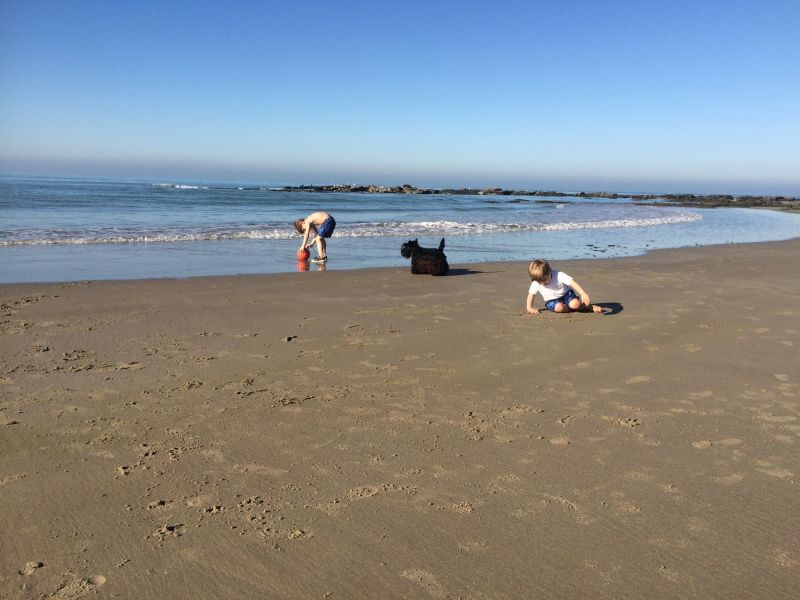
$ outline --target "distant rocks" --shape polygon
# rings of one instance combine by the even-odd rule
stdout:
[[[602,192],[579,192],[576,197],[617,199],[621,198],[630,198],[638,202],[649,202],[661,204],[665,201],[682,206],[694,206],[707,208],[726,207],[754,207],[773,208],[789,210],[800,210],[800,198],[781,196],[756,196],[746,195],[742,196],[710,194],[706,195],[684,194],[640,195],[622,194]]]
[[[395,186],[383,186],[370,184],[366,185],[360,184],[332,184],[330,185],[311,185],[289,186],[278,188],[282,191],[311,192],[369,193],[402,194],[427,195],[433,194],[442,195],[515,195],[538,196],[574,196],[575,194],[552,191],[517,191],[498,188],[483,189],[471,188],[420,188],[407,184]]]
[[[407,184],[395,186],[388,186],[356,184],[334,184],[330,185],[311,185],[287,186],[278,189],[289,192],[375,193],[386,194],[511,196],[540,197],[613,199],[628,198],[637,202],[659,204],[667,202],[676,205],[708,208],[725,207],[735,207],[768,208],[793,211],[800,210],[800,198],[781,196],[752,196],[676,194],[623,194],[608,192],[561,192],[550,190],[508,190],[501,188],[476,189],[472,188],[420,188]],[[521,198],[515,198],[509,202],[523,202]],[[536,202],[547,202],[538,199]]]
[[[335,185],[303,185],[295,187],[287,186],[280,190],[285,191],[318,192],[370,193],[405,194],[432,194],[447,193],[440,190],[417,188],[408,184],[397,186],[387,186],[352,184],[337,184]]]

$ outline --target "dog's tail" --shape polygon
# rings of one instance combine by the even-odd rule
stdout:
[[[439,251],[443,251],[445,246],[445,240],[446,239],[442,238],[439,245],[438,249]]]

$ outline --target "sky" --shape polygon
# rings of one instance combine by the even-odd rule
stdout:
[[[405,0],[169,1],[0,0],[0,174],[116,177],[299,184],[362,183],[512,188],[516,189],[775,194],[800,195],[800,0],[540,1]]]

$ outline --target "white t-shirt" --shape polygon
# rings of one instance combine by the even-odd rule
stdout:
[[[529,294],[534,295],[539,292],[545,302],[559,298],[568,292],[569,286],[573,281],[572,277],[565,273],[557,270],[552,270],[550,282],[547,286],[535,281],[532,282],[529,290]]]

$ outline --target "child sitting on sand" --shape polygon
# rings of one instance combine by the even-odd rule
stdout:
[[[534,308],[534,300],[537,293],[541,295],[545,303],[545,308],[553,312],[562,313],[576,311],[589,311],[597,313],[603,312],[602,307],[590,304],[590,297],[578,282],[566,273],[553,270],[547,261],[538,259],[531,262],[528,269],[532,281],[527,298],[527,312],[531,314],[539,314],[540,311]]]

